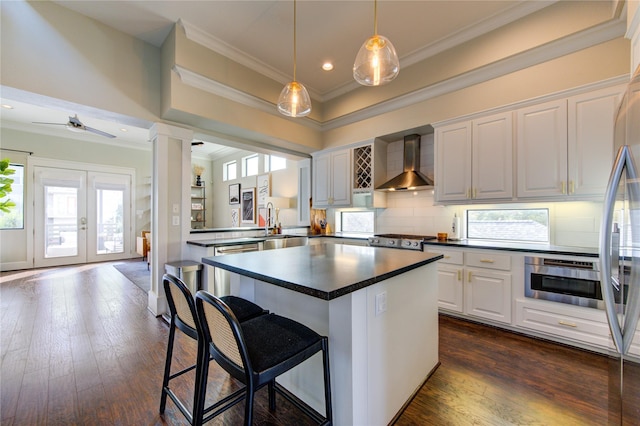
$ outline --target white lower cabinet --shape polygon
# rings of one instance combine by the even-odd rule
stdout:
[[[553,302],[549,302],[530,299],[517,299],[516,304],[516,325],[547,334],[602,348],[611,348],[613,344],[606,318],[605,312],[597,309],[576,307]]]
[[[484,251],[457,251],[431,250],[437,252],[442,252],[445,257],[441,260],[438,267],[439,289],[439,308],[463,314],[470,316],[508,324],[511,324],[511,302],[512,298],[511,283],[511,255]]]
[[[459,313],[463,313],[463,265],[463,260],[464,256],[462,251],[451,251],[433,250],[442,253],[444,257],[439,262],[437,274],[438,274],[439,296],[438,304],[440,308]]]

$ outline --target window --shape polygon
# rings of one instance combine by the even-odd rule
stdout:
[[[243,170],[243,177],[252,176],[259,174],[258,168],[259,162],[258,154],[255,154],[250,156],[242,158]]]
[[[549,243],[549,213],[548,209],[512,209],[510,210],[467,210],[467,238],[474,239],[503,240],[532,242]]]
[[[286,158],[276,156],[272,155],[265,155],[265,172],[274,171],[284,169],[287,167]]]
[[[235,159],[234,161],[223,163],[223,181],[233,180],[237,178],[237,167]]]
[[[12,191],[0,200],[2,202],[9,200],[16,204],[15,206],[10,208],[9,213],[0,211],[0,229],[24,229],[24,165],[10,164],[9,168],[13,169],[16,172],[12,175],[6,176],[10,179],[14,179],[11,185]]]
[[[374,232],[375,214],[373,211],[344,211],[340,213],[340,220],[341,224],[340,228],[341,232],[354,233],[368,233],[370,234]]]

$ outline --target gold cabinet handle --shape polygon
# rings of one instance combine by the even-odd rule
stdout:
[[[575,328],[577,327],[577,324],[568,322],[563,320],[559,320],[558,323],[560,325]]]
[[[481,259],[480,262],[483,263],[489,263],[491,264],[495,262],[493,259]]]
[[[473,188],[473,199],[476,199],[477,197],[477,188]]]
[[[566,183],[567,182],[563,181],[561,183],[561,190],[562,194],[566,194]]]
[[[570,180],[572,181],[569,181],[569,194],[573,194],[575,191],[574,185],[574,181]]]
[[[458,281],[461,281],[462,277],[461,270],[458,270],[457,273],[457,277]]]
[[[472,278],[472,273],[470,270],[468,273],[468,282],[471,282]]]
[[[467,199],[471,198],[471,189],[469,188],[467,188],[466,193],[466,198],[469,198]]]
[[[444,259],[449,259],[452,257],[448,255],[444,255],[444,257],[443,255]]]

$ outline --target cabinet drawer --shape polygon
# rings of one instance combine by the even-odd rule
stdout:
[[[511,256],[509,255],[497,254],[484,252],[466,252],[466,266],[485,268],[503,270],[511,270]]]
[[[569,315],[563,314],[548,304],[531,302],[523,300],[516,300],[516,325],[548,334],[554,335],[605,348],[611,347],[612,342],[604,311],[597,310]]]
[[[438,262],[440,263],[453,264],[458,265],[462,265],[464,260],[464,254],[462,251],[444,250],[433,248],[435,249],[428,248],[427,251],[434,253],[441,253],[444,257]]]

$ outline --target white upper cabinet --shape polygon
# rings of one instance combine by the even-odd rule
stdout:
[[[590,197],[602,195],[607,187],[608,177],[613,161],[613,131],[615,112],[624,86],[615,86],[517,110],[517,152],[518,198],[579,197]]]
[[[494,199],[511,198],[513,194],[513,120],[511,111],[474,120],[472,126],[472,199]]]
[[[449,125],[435,129],[435,192],[437,201],[454,201],[467,200],[471,186],[471,121],[466,121]]]
[[[614,119],[624,86],[617,86],[568,98],[568,195],[585,196],[604,194],[608,181],[610,170],[613,164],[614,149],[613,145]]]
[[[351,149],[319,153],[313,155],[313,198],[312,202],[314,207],[349,206],[351,202]]]
[[[496,199],[510,199],[513,195],[512,157],[513,135],[512,112],[507,112],[444,126],[436,129],[436,200],[440,202],[447,201],[462,201]]]
[[[517,110],[517,198],[543,197],[563,195],[567,193],[567,101],[563,99],[544,103]]]

